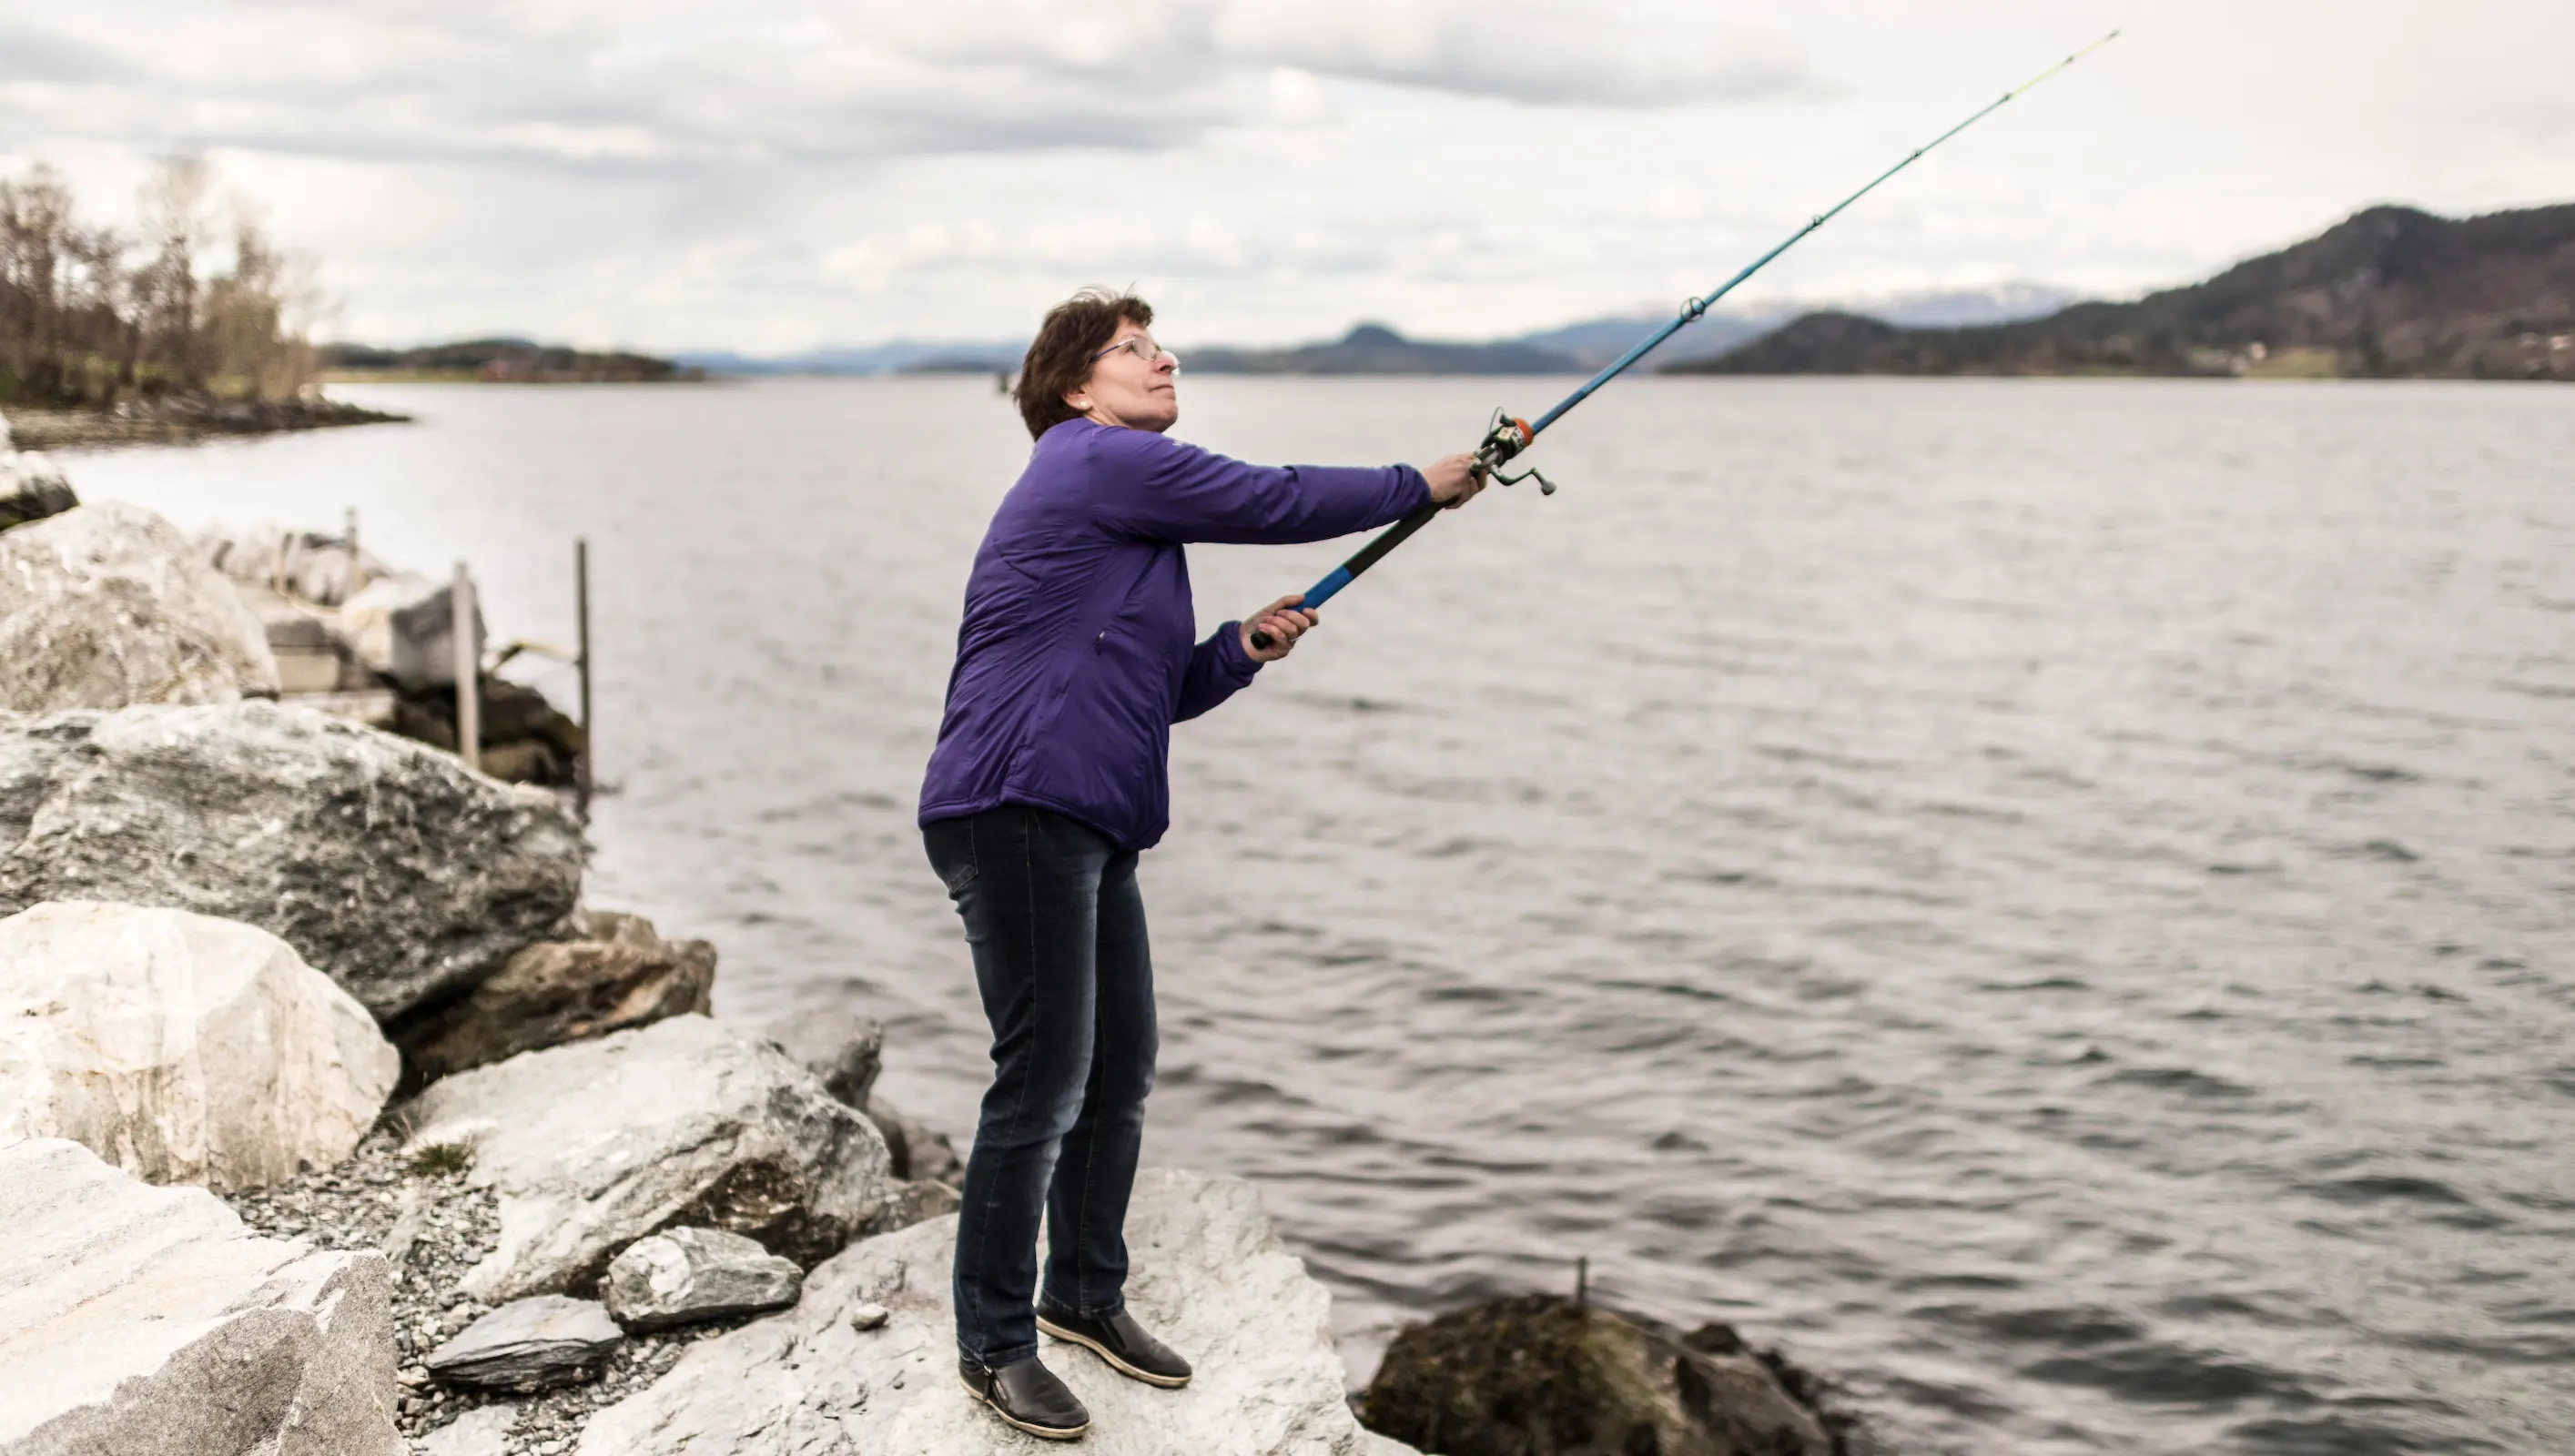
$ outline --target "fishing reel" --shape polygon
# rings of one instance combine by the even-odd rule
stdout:
[[[1501,408],[1496,408],[1488,425],[1488,433],[1475,452],[1474,473],[1508,487],[1534,478],[1543,496],[1551,496],[1557,490],[1554,484],[1533,468],[1511,476],[1498,469],[1532,444],[1534,433],[1526,421],[1508,416]]]

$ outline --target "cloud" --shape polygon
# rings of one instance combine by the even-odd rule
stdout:
[[[910,155],[1100,148],[1155,152],[1192,145],[1218,128],[1310,127],[1331,115],[1294,73],[1458,94],[1627,109],[1789,94],[1816,86],[1793,45],[1713,29],[1694,7],[1602,0],[1607,9],[1548,2],[1517,7],[1507,22],[1460,0],[1316,0],[1299,6],[1172,0],[1067,7],[1058,0],[966,0],[941,6],[835,3],[746,6],[698,0],[559,0],[531,5],[215,3],[157,0],[147,4],[72,7],[13,27],[0,71],[0,112],[24,135],[386,159],[515,162],[598,170],[666,170],[770,162],[840,162]]]
[[[1216,27],[1217,50],[1237,59],[1301,67],[1323,74],[1472,96],[1629,109],[1829,94],[1799,45],[1784,36],[1725,24],[1710,6],[1654,7],[1614,0],[1518,5],[1505,13],[1483,4],[1388,5],[1378,0],[1309,0],[1295,6],[1242,2],[1227,7]]]

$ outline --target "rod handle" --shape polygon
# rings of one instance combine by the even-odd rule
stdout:
[[[1311,611],[1319,608],[1353,579],[1353,574],[1345,564],[1333,569],[1303,594],[1296,610]],[[1254,648],[1265,651],[1274,645],[1275,639],[1267,632],[1256,628],[1249,636]]]

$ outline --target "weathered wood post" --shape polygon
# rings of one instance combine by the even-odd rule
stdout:
[[[576,538],[577,656],[582,743],[577,772],[577,810],[586,822],[593,790],[596,745],[593,713],[593,683],[587,538]]]
[[[476,610],[474,585],[463,562],[456,563],[451,594],[453,657],[456,686],[457,733],[460,754],[469,769],[480,769],[480,704],[479,700],[480,646],[475,628]]]

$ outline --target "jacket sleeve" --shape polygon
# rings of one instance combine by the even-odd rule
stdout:
[[[1196,646],[1184,678],[1174,722],[1187,722],[1214,709],[1251,684],[1262,666],[1245,652],[1241,639],[1240,621],[1224,623],[1210,638]]]
[[[1179,543],[1289,544],[1326,540],[1394,522],[1429,502],[1428,486],[1417,471],[1402,465],[1378,468],[1258,467],[1145,431],[1106,428],[1094,436],[1094,508],[1106,529],[1134,539]]]

